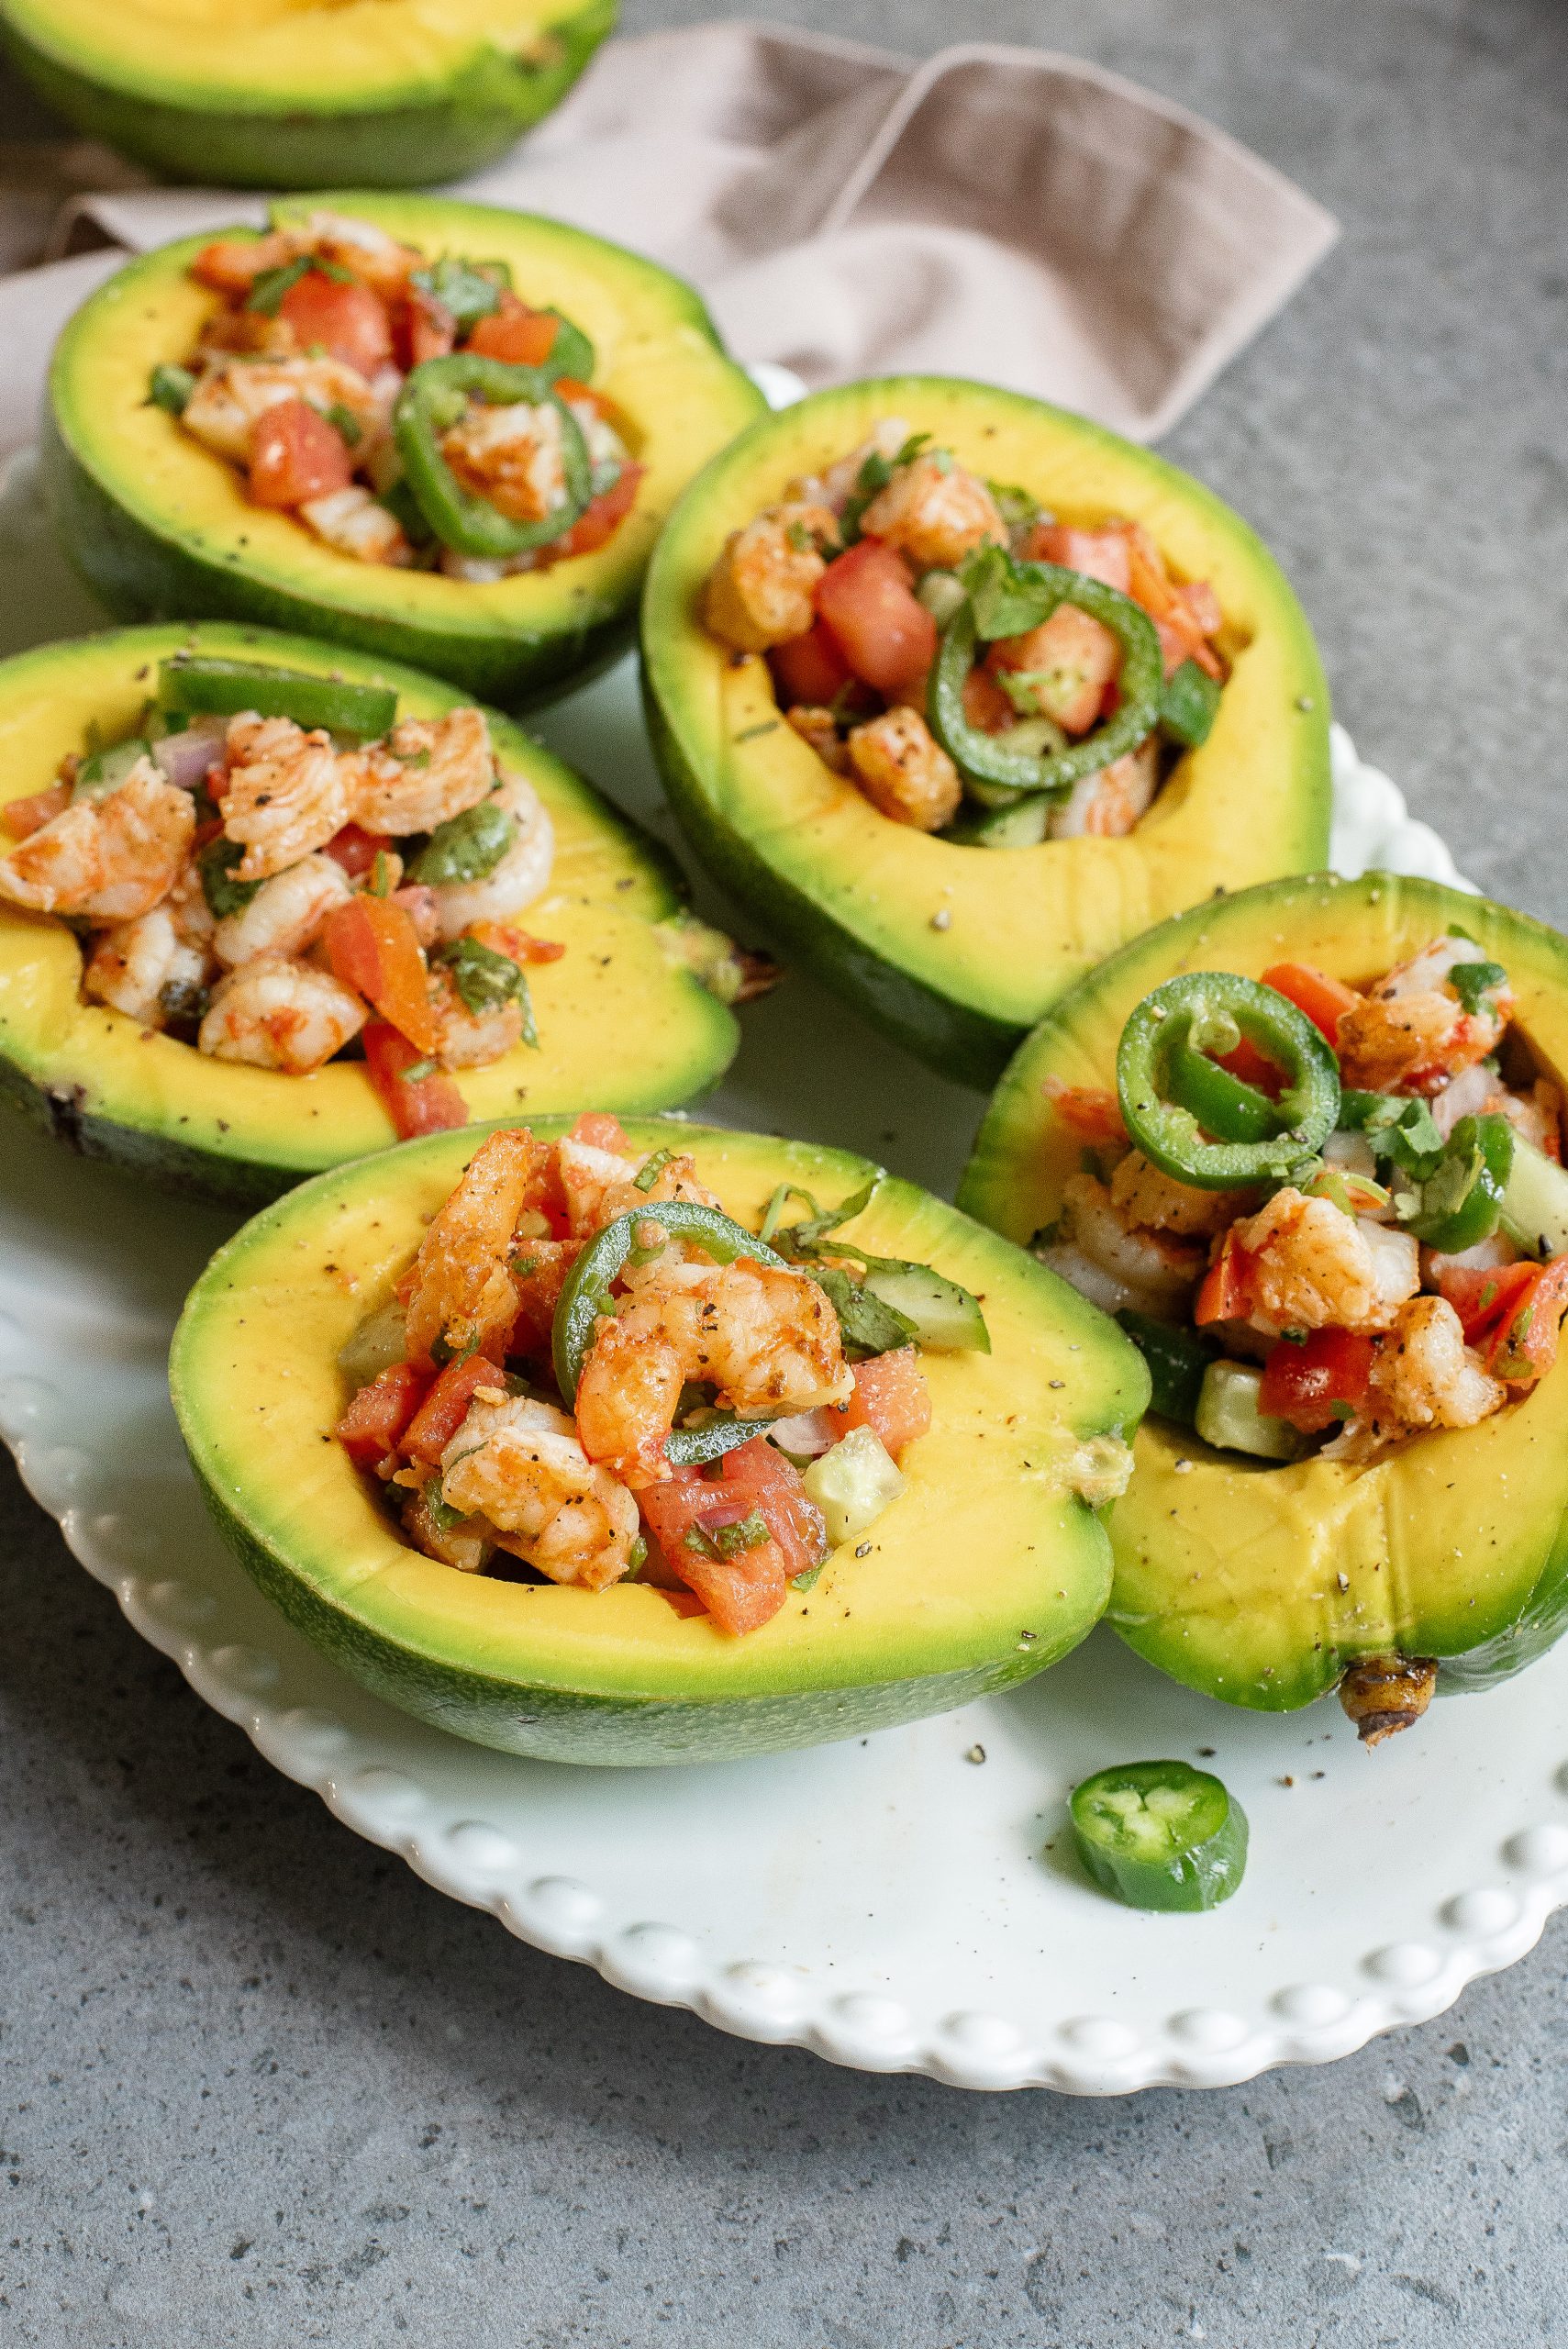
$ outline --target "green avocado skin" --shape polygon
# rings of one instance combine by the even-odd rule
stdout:
[[[112,496],[63,436],[50,408],[45,411],[40,429],[40,471],[46,500],[61,545],[87,585],[120,621],[174,620],[190,616],[251,621],[341,644],[431,672],[473,697],[522,715],[591,680],[614,662],[634,640],[635,618],[628,611],[589,619],[572,631],[467,633],[404,624],[390,617],[358,613],[322,598],[294,595],[246,572],[239,549],[205,557],[142,523]]]
[[[233,113],[215,103],[211,110],[172,105],[150,95],[95,80],[28,40],[14,24],[0,22],[0,36],[9,55],[47,103],[82,130],[170,179],[247,188],[410,187],[448,182],[500,159],[522,133],[556,106],[617,21],[617,0],[589,0],[587,5],[553,26],[535,61],[490,50],[422,103],[358,110]]]

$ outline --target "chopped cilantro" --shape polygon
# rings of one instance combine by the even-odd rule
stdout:
[[[473,937],[462,936],[439,949],[436,958],[450,970],[456,988],[467,1010],[476,1018],[502,1009],[508,1002],[517,1001],[523,1010],[523,1040],[537,1049],[538,1040],[528,984],[523,971],[511,958],[486,946]]]
[[[362,427],[353,411],[341,402],[334,402],[324,411],[325,420],[332,426],[350,450],[358,447],[363,437]]]
[[[235,871],[246,853],[241,844],[222,837],[208,843],[200,852],[196,860],[207,905],[217,920],[245,910],[261,885],[261,880],[242,881],[235,877]]]
[[[696,1553],[713,1559],[729,1559],[747,1550],[760,1546],[771,1538],[767,1523],[758,1509],[753,1508],[740,1520],[710,1529],[694,1523],[684,1537],[684,1546]]]
[[[311,255],[302,255],[291,262],[260,273],[253,282],[245,307],[269,317],[277,315],[285,297],[298,283],[314,272],[340,284],[356,284],[352,272],[334,262]]]
[[[502,286],[495,273],[499,264],[473,262],[454,256],[446,256],[428,268],[413,272],[412,284],[429,299],[447,310],[460,329],[465,331],[500,308]]]
[[[1467,1014],[1475,1015],[1483,1008],[1483,997],[1507,983],[1507,974],[1504,966],[1490,961],[1468,961],[1454,964],[1449,974],[1449,982]]]

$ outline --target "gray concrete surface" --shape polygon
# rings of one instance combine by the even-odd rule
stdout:
[[[1441,2021],[1329,2068],[1209,2096],[1158,2093],[1115,2104],[961,2096],[929,2084],[841,2075],[802,2054],[740,2045],[519,1947],[348,1834],[201,1706],[75,1565],[6,1471],[0,1513],[0,2342],[101,2349],[430,2340],[454,2349],[720,2343],[828,2349],[1124,2349],[1178,2341],[1243,2349],[1443,2349],[1564,2339],[1565,1928]],[[1343,217],[1346,242],[1292,309],[1211,394],[1170,445],[1265,530],[1311,607],[1344,717],[1487,885],[1544,915],[1568,920],[1561,837],[1568,528],[1567,14],[1557,0],[853,0],[773,10],[914,50],[979,32],[1085,51],[1207,112],[1300,178]],[[634,27],[708,12],[631,0]]]

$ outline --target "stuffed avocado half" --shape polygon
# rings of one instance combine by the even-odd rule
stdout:
[[[968,381],[906,376],[823,392],[760,422],[710,463],[673,515],[650,568],[642,615],[643,684],[652,735],[671,799],[698,855],[830,984],[928,1062],[975,1085],[992,1083],[1019,1037],[1073,979],[1144,928],[1213,890],[1320,866],[1327,855],[1329,700],[1311,632],[1284,577],[1251,530],[1201,485],[1150,452],[1046,404]]]
[[[718,1079],[739,1042],[727,942],[684,915],[680,877],[662,850],[604,803],[583,779],[501,718],[468,708],[463,723],[488,742],[503,783],[422,852],[348,819],[335,835],[257,885],[238,876],[239,853],[198,772],[180,769],[185,746],[201,735],[200,770],[232,754],[231,721],[159,710],[172,676],[177,700],[268,700],[252,672],[280,672],[273,696],[326,695],[306,724],[353,718],[407,755],[386,773],[423,787],[463,697],[446,685],[388,662],[262,629],[209,624],[129,629],[38,650],[0,665],[0,724],[7,748],[0,863],[0,1087],[25,1114],[77,1149],[164,1185],[252,1204],[321,1169],[384,1148],[405,1131],[508,1111],[564,1108],[590,1095],[632,1110],[697,1098]],[[471,922],[443,945],[435,919],[444,892],[416,881],[464,844],[503,798],[528,812],[506,817],[479,857],[546,851],[524,888],[526,935],[494,934],[482,953]],[[463,1066],[432,1030],[417,1045],[389,1024],[384,976],[365,960],[365,940],[333,940],[332,922],[371,924],[389,965],[400,943],[422,990],[470,980],[448,1006],[464,1032],[473,1012],[510,1020],[500,1052]],[[319,998],[359,998],[339,1038],[357,1057],[300,1058],[271,1005],[260,1008],[271,1066],[226,1056],[258,1041],[221,1034],[223,986],[245,986],[247,969],[272,989],[295,983]],[[335,793],[355,754],[284,723],[261,748],[303,763]],[[148,810],[179,823],[169,863],[134,897],[113,896],[126,849],[145,859]],[[314,931],[259,941],[225,930],[266,919],[269,897],[310,884]],[[148,954],[183,955],[175,974],[194,1000],[137,987]],[[134,798],[138,824],[105,843],[96,835]],[[480,908],[459,877],[447,927]],[[495,985],[487,1008],[464,963]],[[67,893],[83,876],[95,896]]]
[[[1135,1333],[1154,1368],[1155,1403],[1137,1439],[1134,1479],[1110,1516],[1117,1576],[1107,1619],[1136,1651],[1179,1680],[1229,1702],[1268,1710],[1298,1707],[1335,1687],[1370,1741],[1417,1718],[1436,1684],[1485,1688],[1545,1653],[1568,1623],[1568,1365],[1557,1332],[1568,1289],[1568,1177],[1561,1167],[1562,1079],[1568,1069],[1568,943],[1539,921],[1428,881],[1374,874],[1279,882],[1199,907],[1138,940],[1069,992],[1019,1051],[997,1089],[959,1192],[966,1210],[1066,1270]]]
[[[228,617],[288,627],[423,667],[511,710],[545,702],[596,672],[628,640],[643,572],[664,518],[694,473],[762,408],[762,395],[725,353],[698,295],[683,282],[628,250],[550,219],[431,197],[367,194],[276,204],[271,229],[181,240],[132,261],[93,295],[62,332],[51,365],[42,453],[46,495],[68,554],[117,618]]]
[[[282,6],[272,0],[174,7],[157,0],[3,0],[0,22],[7,50],[48,102],[77,127],[166,176],[212,184],[262,187],[401,186],[434,184],[483,167],[559,102],[616,21],[614,0],[453,0],[437,11],[414,0],[379,0],[375,6]]]
[[[1029,1677],[1077,1644],[1098,1617],[1110,1580],[1103,1504],[1125,1479],[1129,1435],[1148,1397],[1145,1365],[1113,1324],[1028,1256],[931,1197],[840,1151],[685,1124],[593,1119],[425,1141],[315,1181],[256,1218],[215,1258],[188,1299],[171,1357],[174,1402],[194,1464],[221,1528],[261,1587],[323,1651],[390,1701],[479,1742],[550,1758],[614,1765],[711,1759],[834,1740],[945,1709]],[[680,1397],[667,1460],[647,1446],[615,1463],[626,1483],[606,1487],[629,1526],[579,1562],[569,1531],[484,1495],[495,1522],[459,1518],[496,1441],[516,1440],[526,1474],[546,1475],[553,1447],[573,1457],[573,1526],[594,1513],[600,1459],[618,1439],[591,1427],[588,1391],[598,1353],[640,1341],[661,1246],[673,1236],[697,1262],[673,1277],[702,1284],[705,1252],[765,1260],[721,1270],[806,1292],[833,1358],[805,1371],[851,1396],[849,1361],[874,1349],[922,1395],[922,1418],[884,1432],[900,1469],[852,1408],[857,1433],[827,1453],[801,1418],[776,1421],[780,1449]],[[475,1286],[466,1319],[428,1309],[432,1279],[465,1280],[492,1241],[506,1252],[517,1293],[500,1317]],[[779,1258],[806,1226],[777,1221],[784,1198],[792,1219],[822,1208],[848,1273],[835,1297]],[[640,1253],[615,1260],[638,1297],[573,1339],[596,1260],[629,1220]],[[865,1319],[875,1266],[898,1264],[905,1313],[885,1330]],[[770,1524],[791,1553],[765,1605],[726,1606],[718,1584],[751,1591],[770,1568]],[[377,1416],[401,1378],[416,1381],[418,1415]],[[868,1499],[862,1461],[845,1479],[831,1464],[864,1450],[880,1470]],[[685,1562],[680,1575],[648,1580],[650,1546]],[[737,1382],[706,1350],[695,1375]]]

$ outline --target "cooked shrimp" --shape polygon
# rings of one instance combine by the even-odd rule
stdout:
[[[1006,530],[993,495],[981,479],[952,461],[947,451],[927,451],[898,469],[861,517],[862,530],[904,551],[921,571],[935,566],[952,568],[982,543],[1006,545]]]
[[[501,405],[474,404],[459,422],[441,436],[440,451],[459,484],[518,522],[536,522],[569,504],[561,415],[553,403],[517,402]]]
[[[605,1461],[635,1487],[660,1481],[671,1473],[662,1450],[686,1383],[713,1384],[719,1407],[745,1414],[786,1415],[848,1399],[854,1388],[844,1361],[837,1316],[823,1289],[806,1274],[742,1258],[728,1265],[673,1263],[662,1256],[627,1282],[630,1296],[614,1319],[601,1320],[582,1373],[575,1401],[579,1433],[589,1458]]]
[[[115,921],[131,919],[150,910],[168,894],[189,853],[196,825],[191,794],[168,783],[150,759],[141,757],[117,789],[101,799],[74,801],[0,859],[0,898],[31,911]]]
[[[894,706],[851,730],[848,739],[849,756],[857,783],[872,804],[891,819],[929,833],[939,829],[955,815],[962,801],[962,785],[953,761],[936,740],[920,713],[908,706]]]
[[[1390,970],[1362,999],[1341,1015],[1335,1037],[1345,1083],[1362,1089],[1432,1095],[1495,1051],[1507,1025],[1514,998],[1505,986],[1485,998],[1475,1012],[1466,1011],[1451,985],[1451,971],[1460,963],[1486,959],[1484,950],[1469,940],[1447,937],[1434,941],[1418,955]]]
[[[1249,1318],[1255,1328],[1277,1333],[1286,1329],[1336,1327],[1360,1331],[1379,1331],[1392,1327],[1399,1308],[1417,1292],[1419,1282],[1418,1245],[1410,1234],[1348,1215],[1328,1199],[1308,1198],[1292,1186],[1277,1191],[1258,1214],[1234,1226],[1237,1241],[1251,1259]]]
[[[740,651],[762,651],[805,634],[814,624],[813,589],[827,567],[821,546],[838,545],[838,520],[828,507],[800,500],[772,507],[729,537],[704,590],[703,618],[711,632]]]
[[[623,1213],[667,1200],[682,1199],[717,1208],[719,1201],[696,1180],[695,1161],[682,1153],[666,1160],[646,1190],[638,1188],[634,1178],[647,1161],[632,1159],[565,1136],[557,1146],[557,1163],[573,1239],[583,1240],[594,1236]]]
[[[457,708],[441,719],[403,719],[385,740],[347,761],[353,819],[369,831],[396,835],[430,830],[484,800],[495,784],[495,755],[484,714],[473,707]]]
[[[198,1050],[211,1056],[295,1074],[306,1074],[322,1066],[362,1028],[367,1015],[362,1000],[329,974],[282,955],[263,955],[228,973],[217,986],[199,1030]]]
[[[873,426],[868,439],[845,457],[835,462],[823,476],[793,481],[786,489],[786,498],[823,503],[838,516],[858,486],[860,474],[867,461],[874,457],[890,465],[909,440],[912,428],[906,419],[895,416],[880,419]]]
[[[1077,783],[1050,818],[1047,835],[1053,840],[1081,837],[1116,838],[1129,835],[1152,802],[1159,785],[1160,751],[1157,737],[1151,733],[1138,749]]]
[[[99,934],[83,976],[83,993],[150,1027],[162,1028],[169,1018],[185,1015],[198,1001],[207,965],[204,952],[182,943],[169,911],[161,906],[132,920],[118,923]]]
[[[413,551],[396,517],[364,486],[356,483],[322,496],[305,501],[295,510],[325,544],[359,561],[381,565],[406,566],[413,561]]]
[[[480,921],[503,920],[527,907],[548,885],[554,859],[554,833],[550,817],[530,784],[519,775],[507,774],[494,794],[495,804],[514,818],[517,834],[491,872],[473,882],[438,884],[430,890],[439,938],[448,941]]]
[[[406,1307],[408,1358],[417,1362],[428,1359],[438,1338],[457,1353],[471,1346],[499,1361],[517,1312],[517,1295],[509,1265],[517,1223],[543,1149],[525,1129],[494,1132],[480,1145],[455,1190],[433,1219],[415,1260]]]
[[[212,938],[212,949],[223,964],[239,966],[263,953],[300,956],[312,945],[334,907],[346,902],[354,893],[340,865],[332,857],[315,852],[264,881],[246,907],[217,923]]]
[[[463,999],[450,969],[439,963],[430,973],[429,996],[439,1030],[438,1054],[445,1068],[485,1065],[498,1059],[520,1042],[523,1027],[522,1003],[515,997],[478,1012],[471,1011]]]
[[[1206,1190],[1176,1181],[1153,1165],[1140,1151],[1132,1150],[1118,1161],[1110,1176],[1109,1197],[1128,1226],[1167,1232],[1176,1238],[1212,1238],[1226,1229],[1246,1207],[1244,1194]]]
[[[1462,1428],[1474,1425],[1499,1408],[1507,1398],[1507,1388],[1488,1375],[1476,1355],[1466,1346],[1459,1315],[1443,1297],[1421,1295],[1402,1306],[1374,1360],[1371,1374],[1368,1416],[1385,1431],[1429,1427]]]
[[[850,757],[846,743],[840,736],[832,711],[825,707],[797,705],[785,711],[786,722],[833,773],[843,774],[850,773]]]
[[[217,922],[207,901],[200,865],[193,861],[185,865],[164,900],[181,943],[208,952]]]
[[[1128,1293],[1117,1300],[1159,1313],[1183,1308],[1204,1270],[1204,1251],[1192,1242],[1151,1230],[1133,1229],[1129,1216],[1116,1205],[1106,1186],[1083,1172],[1070,1178],[1064,1186],[1062,1241]],[[1051,1252],[1043,1260],[1072,1279],[1069,1259],[1057,1263]],[[1094,1286],[1084,1292],[1095,1296]]]
[[[336,214],[328,210],[317,210],[309,216],[302,229],[284,230],[295,253],[308,251],[347,269],[389,300],[405,294],[411,271],[421,266],[423,257],[370,222]]]
[[[260,718],[248,712],[231,719],[228,737],[228,770],[222,782],[219,804],[227,837],[246,846],[237,874],[240,880],[262,880],[276,874],[326,843],[350,819],[351,761],[338,757],[324,729],[306,732],[287,718]]]
[[[300,398],[324,414],[336,406],[348,410],[362,436],[374,436],[384,426],[383,407],[358,370],[323,357],[267,360],[237,360],[207,366],[200,375],[180,418],[186,429],[216,454],[244,466],[249,461],[252,430],[259,417],[269,407]]]
[[[443,1456],[441,1495],[446,1505],[468,1515],[482,1515],[495,1528],[501,1544],[557,1582],[601,1590],[625,1575],[640,1525],[636,1497],[607,1469],[590,1462],[570,1416],[546,1404],[517,1397],[499,1403],[475,1402]]]

